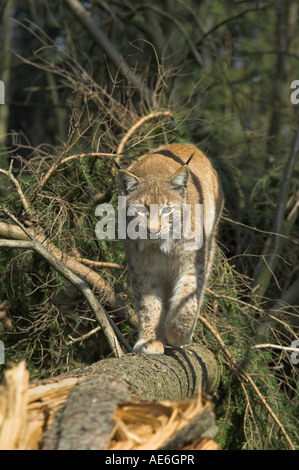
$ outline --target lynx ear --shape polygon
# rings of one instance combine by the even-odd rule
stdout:
[[[187,187],[188,182],[190,173],[187,164],[186,164],[176,172],[169,180],[174,190],[185,190]]]
[[[139,181],[138,177],[137,177],[131,173],[125,170],[119,170],[118,174],[123,188],[126,193],[130,193],[137,189],[137,188]]]

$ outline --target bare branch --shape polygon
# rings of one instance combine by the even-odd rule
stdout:
[[[34,241],[20,240],[0,239],[0,247],[15,248],[29,249],[33,250],[34,248]]]
[[[63,164],[68,162],[69,161],[76,159],[90,157],[111,157],[111,159],[115,158],[116,156],[115,154],[109,153],[89,152],[91,153],[85,153],[73,155],[67,157],[60,161],[62,162],[59,163]]]
[[[291,352],[299,352],[299,349],[297,348],[287,347],[275,344],[266,343],[264,344],[258,344],[254,346],[255,348],[260,349],[265,349],[269,348],[281,350]]]
[[[12,172],[12,168],[11,167],[8,171],[1,169],[0,168],[0,173],[4,174],[6,176],[11,180],[14,185],[22,203],[25,211],[30,218],[34,218],[34,212],[32,208],[30,206],[22,190],[21,186],[18,181],[15,177]]]
[[[30,227],[28,230],[39,243],[44,245],[50,252],[68,268],[73,272],[81,276],[90,284],[99,295],[102,302],[109,306],[110,309],[115,310],[124,310],[110,285],[97,273],[77,260],[76,258],[65,253],[58,248],[52,243],[47,240],[47,237],[39,232],[38,228]],[[17,240],[28,240],[27,236],[22,229],[15,225],[12,225],[4,222],[0,222],[0,236]],[[125,312],[124,313],[123,317],[126,317]]]
[[[116,335],[121,339],[126,348],[131,351],[133,350],[128,344],[102,305],[95,296],[88,285],[84,280],[84,279],[75,274],[65,266],[47,250],[32,236],[32,241],[14,240],[0,240],[0,246],[19,248],[28,248],[32,249],[38,253],[56,270],[61,274],[75,287],[81,292],[90,307],[103,330],[113,353],[115,357],[121,357],[123,353],[118,342]]]
[[[259,8],[259,6],[245,10],[220,22],[215,25],[208,31],[204,34],[202,36],[198,42],[197,40],[196,47],[199,47],[207,37],[213,33],[218,29],[223,26],[242,17],[248,13],[255,11],[261,11],[269,7],[269,3],[265,5]],[[241,1],[243,2],[248,0],[239,0],[239,2]]]
[[[101,326],[100,325],[95,328],[91,330],[87,333],[77,338],[74,338],[70,335],[69,334],[70,341],[66,344],[70,345],[77,342],[81,342],[88,338],[97,332],[101,330]]]
[[[122,139],[118,147],[117,152],[117,156],[116,161],[119,162],[119,160],[126,144],[129,139],[139,127],[140,127],[146,122],[152,119],[154,119],[167,116],[173,118],[173,113],[170,111],[157,111],[159,112],[154,112],[149,114],[149,115],[143,117],[136,122],[129,130]]]
[[[89,266],[93,266],[101,268],[110,268],[115,269],[124,270],[127,268],[126,267],[118,263],[108,262],[104,262],[96,261],[84,258],[76,258],[78,261]]]

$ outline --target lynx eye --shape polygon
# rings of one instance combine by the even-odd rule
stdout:
[[[147,207],[143,205],[137,206],[137,205],[133,207],[133,210],[138,214],[146,214],[148,211]]]
[[[169,214],[173,212],[174,210],[174,208],[169,206],[165,206],[167,207],[162,208],[161,213],[164,214]]]

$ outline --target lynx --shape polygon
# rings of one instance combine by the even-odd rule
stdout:
[[[134,348],[134,352],[149,354],[163,354],[165,345],[180,347],[191,341],[204,291],[211,269],[217,227],[223,205],[223,195],[217,175],[208,158],[198,149],[191,145],[177,144],[162,147],[143,156],[127,170],[119,169],[119,177],[123,193],[126,197],[128,226],[134,215],[138,220],[139,231],[135,237],[128,236],[124,242],[128,266],[139,324],[138,338]],[[195,231],[195,226],[200,227],[200,234]],[[186,223],[190,225],[190,230],[185,230]],[[194,211],[198,206],[202,211]],[[202,223],[196,224],[200,218]]]

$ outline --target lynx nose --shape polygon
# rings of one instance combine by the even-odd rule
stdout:
[[[159,232],[159,230],[155,228],[148,228],[148,232],[151,238],[156,238],[158,236]]]

